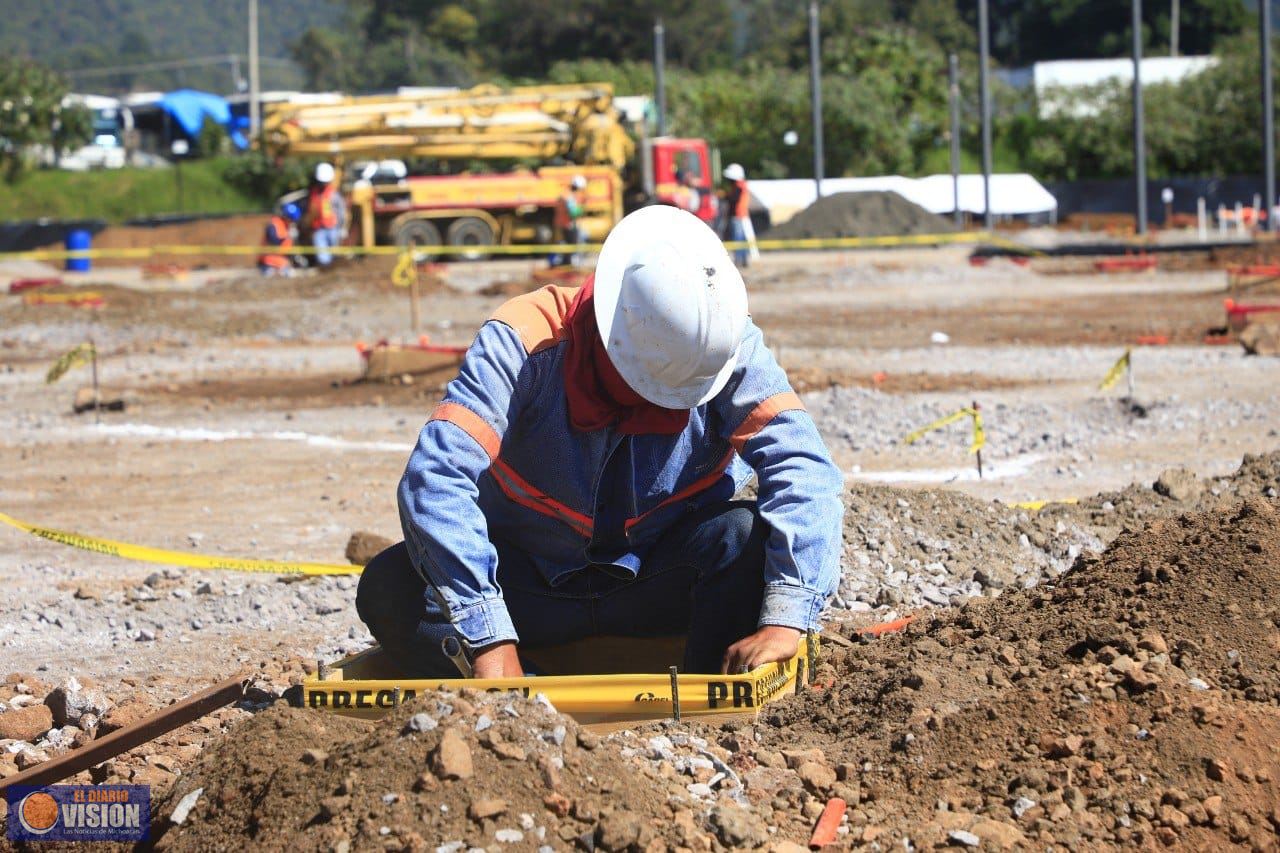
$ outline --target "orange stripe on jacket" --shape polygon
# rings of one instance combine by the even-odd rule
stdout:
[[[568,310],[579,288],[556,285],[549,285],[536,291],[513,298],[497,309],[490,319],[504,323],[517,332],[528,354],[532,354],[555,344],[561,340]]]
[[[628,520],[625,524],[625,529],[629,530],[655,512],[676,502],[685,500],[702,491],[715,485],[720,479],[731,463],[735,452],[730,450],[724,456],[713,471],[694,482],[684,489],[674,494],[640,516]]]
[[[593,519],[552,498],[534,487],[518,475],[508,463],[499,459],[495,461],[491,469],[498,486],[512,501],[541,514],[561,521],[585,537],[590,538],[593,527]]]
[[[788,391],[771,396],[758,404],[747,416],[730,437],[730,442],[738,452],[742,453],[747,442],[759,434],[762,429],[778,415],[783,412],[793,410],[805,410],[801,400],[794,392]]]
[[[466,407],[456,403],[444,402],[437,406],[430,417],[430,421],[446,421],[459,427],[476,441],[489,457],[491,462],[497,457],[501,443],[501,439],[495,430],[480,416]]]

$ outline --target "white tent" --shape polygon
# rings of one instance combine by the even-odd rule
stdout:
[[[951,175],[941,174],[917,179],[895,176],[823,179],[823,196],[847,192],[892,191],[933,213],[944,214],[954,211],[954,183]],[[1057,200],[1031,175],[1019,174],[994,174],[991,178],[992,212],[999,216],[1051,214],[1057,210]],[[781,222],[813,203],[816,198],[815,185],[811,179],[749,180],[750,192],[770,211],[775,222]],[[960,210],[973,214],[982,214],[984,210],[982,175],[966,174],[959,177]]]

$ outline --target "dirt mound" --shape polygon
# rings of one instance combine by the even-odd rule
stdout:
[[[270,217],[266,214],[243,215],[192,220],[187,222],[153,226],[109,226],[93,238],[94,249],[147,248],[158,245],[209,246],[256,246],[261,244],[265,227]],[[165,261],[176,261],[187,267],[208,266],[246,267],[257,263],[253,254],[228,254],[215,252],[207,254],[187,254],[159,259]],[[138,260],[122,259],[95,259],[94,263],[106,266],[126,266],[138,264]]]
[[[1280,495],[1280,451],[1264,454],[1246,454],[1237,470],[1226,476],[1199,478],[1185,469],[1173,468],[1164,472],[1150,485],[1132,484],[1119,491],[1101,493],[1083,500],[1077,505],[1051,505],[1042,512],[1049,517],[1072,519],[1090,526],[1107,540],[1124,529],[1135,530],[1153,520],[1173,517],[1189,511],[1221,508],[1244,499],[1255,497],[1275,498]]]
[[[818,745],[859,790],[850,821],[855,836],[895,846],[908,837],[915,846],[940,844],[1110,846],[1154,843],[1200,849],[1250,841],[1257,849],[1273,847],[1279,827],[1280,731],[1280,611],[1273,592],[1280,581],[1280,503],[1256,497],[1232,508],[1155,522],[1145,531],[1122,534],[1102,557],[1081,559],[1058,584],[1013,592],[913,626],[903,635],[835,653],[820,674],[834,687],[790,700],[767,713],[755,730],[766,746]]]
[[[786,222],[770,230],[766,236],[770,239],[799,239],[886,236],[951,233],[955,230],[953,223],[909,201],[895,191],[837,193],[821,198]]]
[[[182,825],[169,828],[164,842],[173,849],[232,849],[249,842],[261,848],[457,850],[505,845],[531,850],[546,845],[565,850],[584,836],[604,849],[619,850],[660,840],[682,842],[678,803],[690,795],[654,772],[651,777],[539,699],[464,691],[464,696],[434,692],[415,698],[375,724],[278,706],[260,714],[213,748],[185,775],[157,814],[168,817],[185,795],[202,788],[194,807]]]

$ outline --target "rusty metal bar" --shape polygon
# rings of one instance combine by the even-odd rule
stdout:
[[[88,769],[242,698],[252,680],[237,676],[177,702],[143,720],[94,740],[85,746],[54,758],[0,781],[0,797],[9,788],[15,786],[41,786],[54,783]]]

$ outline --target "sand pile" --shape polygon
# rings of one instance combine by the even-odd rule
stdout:
[[[854,836],[895,846],[908,838],[917,848],[939,844],[1106,846],[1160,843],[1207,850],[1231,842],[1274,848],[1280,825],[1280,663],[1280,609],[1273,593],[1280,581],[1280,503],[1256,497],[1227,509],[1154,522],[1146,531],[1122,534],[1101,557],[1083,559],[1057,583],[977,601],[911,628],[906,634],[833,653],[826,674],[835,685],[767,711],[756,729],[766,745],[811,745],[855,771],[859,802],[850,814]]]
[[[894,191],[846,192],[822,197],[786,222],[771,229],[766,236],[770,239],[799,239],[885,236],[950,233],[956,229],[952,222],[916,205]]]

